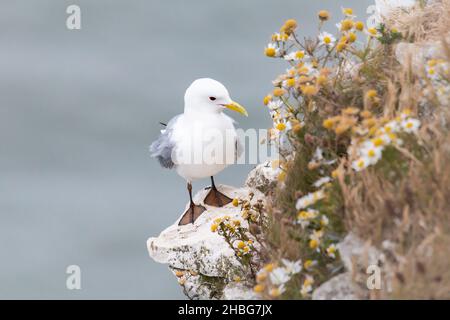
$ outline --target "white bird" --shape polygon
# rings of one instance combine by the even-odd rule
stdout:
[[[203,178],[211,177],[211,188],[204,200],[204,204],[220,207],[229,203],[233,200],[218,191],[214,183],[214,176],[236,160],[240,152],[240,146],[235,128],[232,119],[222,112],[227,108],[247,116],[247,112],[244,107],[232,100],[226,88],[218,81],[207,78],[202,78],[194,81],[185,92],[184,101],[184,113],[172,118],[161,133],[157,140],[152,143],[150,147],[151,156],[156,157],[164,168],[175,168],[178,174],[186,180],[190,201],[190,206],[180,220],[179,225],[192,223],[206,210],[203,206],[195,204],[192,199],[192,181]]]

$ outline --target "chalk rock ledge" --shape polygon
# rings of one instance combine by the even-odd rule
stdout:
[[[160,263],[167,264],[172,272],[178,277],[178,281],[183,288],[185,294],[192,299],[229,299],[250,298],[247,292],[252,291],[242,283],[236,284],[233,280],[238,276],[242,277],[242,266],[238,261],[233,250],[223,237],[211,231],[211,225],[215,219],[226,216],[234,220],[240,220],[243,227],[248,227],[247,223],[241,216],[240,207],[234,207],[231,203],[226,206],[218,208],[206,205],[202,202],[209,190],[201,190],[194,197],[194,203],[203,205],[207,210],[192,224],[177,226],[181,217],[172,225],[167,228],[157,237],[152,237],[147,240],[147,246],[150,257]],[[252,202],[264,197],[262,193],[257,190],[248,187],[240,188],[234,188],[229,186],[221,185],[217,188],[231,198],[249,199],[250,192],[254,194]]]

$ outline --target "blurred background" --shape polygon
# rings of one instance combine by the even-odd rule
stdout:
[[[183,110],[183,94],[191,81],[200,77],[212,77],[224,83],[235,100],[243,104],[250,113],[249,119],[232,115],[243,128],[267,128],[271,123],[261,101],[264,95],[271,90],[271,80],[288,66],[280,60],[270,60],[263,55],[264,46],[287,18],[297,18],[302,35],[314,35],[317,24],[316,13],[321,9],[329,10],[333,17],[324,30],[333,32],[342,7],[352,7],[361,20],[367,20],[366,8],[375,1],[367,0],[340,1],[272,0],[231,0],[223,1],[73,0],[3,1],[0,7],[0,298],[46,299],[168,299],[185,298],[177,282],[164,265],[157,264],[148,257],[146,242],[148,237],[157,235],[180,216],[188,199],[184,181],[173,171],[161,169],[155,160],[149,157],[148,146],[158,135],[161,121],[165,122]],[[217,177],[216,182],[238,186],[242,185],[251,166],[232,166]],[[66,267],[73,264],[81,266],[82,290],[66,290]],[[81,7],[82,30],[68,30],[66,8],[73,3]],[[200,181],[194,184],[195,190],[208,185],[210,181]]]

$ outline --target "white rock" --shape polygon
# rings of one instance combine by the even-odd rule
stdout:
[[[349,233],[337,246],[342,261],[346,270],[352,272],[355,264],[365,270],[369,265],[381,265],[385,260],[384,254],[358,237],[352,233]]]
[[[207,210],[192,224],[178,226],[178,222],[181,218],[162,232],[158,237],[152,237],[148,239],[147,246],[150,257],[157,262],[167,264],[171,269],[192,271],[196,276],[187,276],[180,279],[183,284],[184,290],[187,296],[194,299],[205,299],[220,298],[226,286],[235,275],[242,276],[243,270],[233,250],[223,237],[211,231],[211,225],[216,218],[228,216],[233,220],[239,220],[244,228],[248,226],[247,220],[242,219],[240,207],[234,207],[231,203],[224,207],[219,208],[206,205],[202,201],[210,190],[202,190],[194,196],[194,203],[203,205]],[[219,185],[218,189],[231,198],[248,199],[250,192],[254,194],[252,203],[264,197],[259,191],[245,187],[237,189],[229,186]],[[227,293],[227,297],[234,296],[233,292],[237,294],[235,290]]]
[[[223,291],[223,295],[222,299],[227,300],[257,300],[258,298],[254,292],[253,289],[248,287],[241,283],[231,283],[225,287]]]
[[[273,169],[271,164],[268,160],[268,162],[257,165],[249,174],[246,180],[245,185],[250,188],[258,190],[265,194],[269,191],[276,187],[277,182],[277,178],[281,170],[279,169]]]
[[[350,272],[346,272],[338,275],[325,282],[321,285],[313,292],[312,297],[313,300],[354,300],[358,299],[356,293],[356,287],[352,280]]]

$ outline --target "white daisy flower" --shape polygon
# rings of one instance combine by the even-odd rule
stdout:
[[[272,37],[272,40],[275,41],[286,41],[288,40],[290,36],[286,35],[287,34],[274,33]]]
[[[403,120],[401,123],[401,126],[404,131],[408,133],[416,133],[418,130],[420,126],[421,122],[417,119],[410,118],[410,119]]]
[[[327,216],[323,215],[322,216],[320,222],[322,226],[327,226],[329,223],[329,218]]]
[[[399,125],[397,121],[393,120],[385,124],[381,130],[382,132],[387,133],[395,133],[399,131]]]
[[[370,160],[365,157],[360,157],[360,158],[352,162],[352,168],[356,171],[361,171],[365,169],[370,164]]]
[[[327,32],[323,32],[319,34],[318,38],[321,44],[327,46],[333,46],[336,40],[336,38],[331,34]]]
[[[331,178],[329,177],[323,177],[314,182],[313,186],[317,188],[321,187],[323,185],[331,181]]]
[[[283,104],[284,103],[280,100],[273,100],[268,103],[268,107],[269,109],[275,111],[273,110],[277,110],[281,108]]]
[[[305,56],[305,55],[304,51],[294,51],[290,53],[285,55],[284,58],[285,60],[290,61],[297,61],[304,58]]]
[[[317,217],[319,213],[317,210],[312,209],[308,209],[305,211],[300,211],[298,214],[296,223],[301,225],[302,229],[303,228],[307,227],[310,223],[310,220],[315,218]]]
[[[374,164],[378,162],[381,159],[383,147],[381,146],[375,146],[375,144],[371,141],[366,141],[363,145],[360,151],[361,156],[369,160],[369,164]]]
[[[296,205],[296,209],[299,210],[307,207],[324,198],[325,194],[322,189],[317,191],[312,193],[310,193],[298,199]]]
[[[290,276],[286,269],[281,267],[277,267],[279,268],[275,268],[270,274],[270,280],[272,284],[276,285],[280,285],[284,284],[289,281],[291,277]]]
[[[306,275],[306,277],[302,285],[301,291],[300,291],[303,296],[305,296],[309,294],[312,290],[312,284],[314,283],[314,279],[312,276],[308,275]]]
[[[328,256],[334,259],[336,256],[336,254],[337,248],[335,244],[331,244],[326,250]]]
[[[288,260],[286,259],[282,259],[282,262],[285,267],[285,270],[291,275],[299,273],[302,269],[302,264],[301,260],[293,261]]]
[[[276,43],[270,43],[266,46],[265,50],[265,54],[270,57],[275,57],[279,56],[280,50],[277,45]]]

